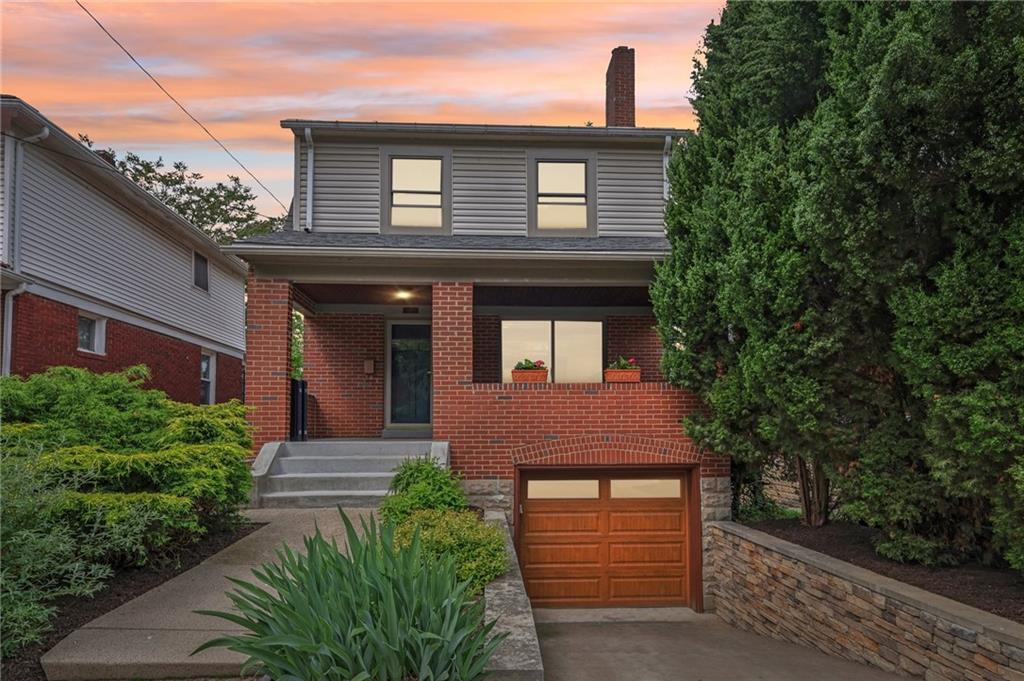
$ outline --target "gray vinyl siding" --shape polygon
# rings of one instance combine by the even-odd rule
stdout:
[[[41,151],[25,145],[21,170],[20,259],[23,273],[40,282],[53,284],[181,330],[240,350],[244,348],[244,277],[209,257],[209,293],[192,287],[192,248],[108,198],[102,192],[67,171]]]
[[[607,150],[598,152],[597,186],[598,236],[664,236],[664,215],[663,157],[660,151],[617,151]]]
[[[5,168],[7,139],[6,137],[0,137],[0,262],[7,263],[7,243],[9,231],[9,224],[7,212],[7,206],[6,195],[7,189],[6,184],[6,166]]]
[[[530,198],[527,193],[527,157],[532,147],[502,147],[465,145],[452,148],[452,234],[457,235],[526,235]],[[382,189],[379,146],[322,141],[315,144],[313,231],[378,233],[380,229]],[[660,149],[604,149],[596,153],[596,171],[597,235],[602,236],[664,236],[663,159]],[[306,180],[307,144],[300,137],[296,184],[299,229],[306,227]]]
[[[380,159],[378,146],[351,146],[317,142],[314,146],[314,173],[313,228],[318,231],[353,232],[380,232]],[[303,142],[300,146],[298,197],[300,228],[306,229],[306,170],[308,145]]]
[[[527,231],[527,170],[525,149],[491,148],[455,148],[453,152],[453,235],[525,235]]]

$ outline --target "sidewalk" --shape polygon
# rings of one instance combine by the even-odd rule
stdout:
[[[225,620],[194,614],[195,610],[226,610],[231,606],[224,593],[232,587],[225,577],[251,579],[251,568],[275,558],[275,551],[283,542],[300,549],[304,535],[312,534],[316,525],[328,537],[335,536],[340,546],[345,546],[344,529],[337,509],[259,509],[245,512],[252,521],[268,524],[195,567],[76,630],[44,655],[41,661],[49,681],[195,678],[239,675],[245,657],[222,648],[207,650],[194,657],[190,655],[199,645],[213,638],[239,629]],[[358,526],[358,518],[369,513],[367,508],[346,511]]]

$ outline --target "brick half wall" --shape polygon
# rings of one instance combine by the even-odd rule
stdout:
[[[44,371],[53,366],[74,366],[96,372],[113,372],[144,363],[152,373],[146,387],[163,390],[171,399],[183,402],[198,403],[200,396],[199,370],[201,346],[114,319],[106,319],[105,351],[103,355],[78,350],[77,329],[79,310],[73,306],[30,293],[24,293],[14,298],[11,370],[14,375],[27,376]],[[215,399],[220,402],[242,397],[242,359],[218,352],[216,362],[216,380]]]

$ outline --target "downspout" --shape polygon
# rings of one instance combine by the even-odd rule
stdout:
[[[666,202],[668,200],[670,191],[668,174],[668,170],[671,156],[672,140],[672,135],[666,135],[665,138],[663,153],[663,197]]]
[[[23,282],[13,289],[7,292],[4,296],[3,325],[2,352],[3,350],[2,375],[10,375],[11,371],[11,363],[13,339],[13,323],[14,299],[26,290],[27,284]]]
[[[312,231],[313,207],[314,159],[315,161],[314,146],[310,127],[305,127],[305,139],[308,145],[307,160],[307,169],[306,204],[305,208],[306,216],[304,231],[308,233]]]

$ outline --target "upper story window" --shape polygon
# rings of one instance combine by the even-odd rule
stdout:
[[[105,319],[84,314],[79,314],[77,322],[77,348],[83,351],[100,354],[105,353]]]
[[[573,229],[586,230],[587,224],[586,161],[537,161],[537,226],[538,230],[553,229]]]
[[[382,166],[385,170],[382,195],[384,210],[382,216],[382,227],[384,231],[431,234],[449,233],[450,229],[451,184],[448,178],[450,171],[450,151],[412,148],[383,149]]]
[[[530,207],[528,226],[529,234],[536,236],[596,236],[596,163],[594,153],[567,151],[563,152],[532,152],[529,159],[530,169],[528,178]]]
[[[209,291],[209,266],[208,259],[197,252],[193,252],[193,282],[194,286],[205,291]]]

